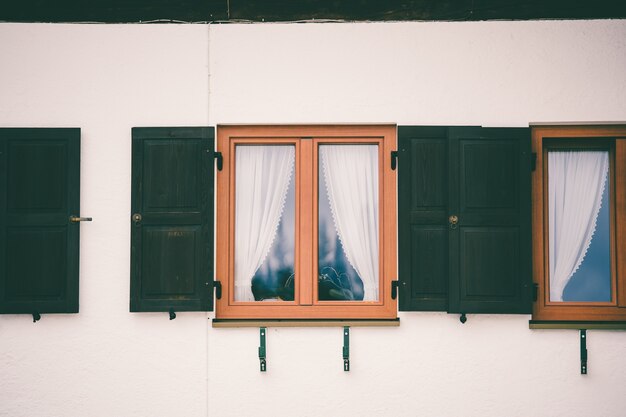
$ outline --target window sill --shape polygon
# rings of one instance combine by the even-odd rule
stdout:
[[[626,321],[551,321],[529,320],[529,329],[573,329],[578,330],[583,329],[606,330],[626,330]]]
[[[212,319],[212,327],[217,328],[265,327],[356,327],[398,327],[400,324],[400,318],[393,319]]]

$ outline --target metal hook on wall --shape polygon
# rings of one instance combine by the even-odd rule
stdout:
[[[350,371],[349,347],[349,328],[350,327],[346,326],[343,329],[343,355],[344,371]]]
[[[260,345],[258,349],[259,358],[260,362],[260,371],[262,372],[266,372],[266,328],[261,326],[260,331]]]

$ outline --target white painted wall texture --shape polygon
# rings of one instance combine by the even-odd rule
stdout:
[[[81,225],[80,313],[76,315],[46,315],[35,325],[29,316],[0,315],[0,417],[96,416],[473,416],[490,417],[513,416],[623,416],[626,409],[626,332],[589,331],[589,375],[580,376],[578,332],[561,330],[528,330],[528,316],[471,316],[463,326],[457,316],[440,313],[401,313],[400,328],[354,328],[351,333],[352,371],[342,371],[340,328],[269,329],[268,336],[268,373],[258,372],[258,329],[212,329],[208,320],[214,313],[181,313],[171,322],[165,314],[129,313],[130,193],[130,128],[136,126],[216,125],[222,123],[375,123],[512,126],[526,126],[532,122],[626,121],[626,20],[598,21],[208,25],[88,25],[0,24],[0,127],[77,127],[82,129],[81,213],[95,218],[93,223]]]

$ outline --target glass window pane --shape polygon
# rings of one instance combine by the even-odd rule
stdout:
[[[549,247],[550,269],[550,301],[559,301],[607,302],[611,300],[610,218],[610,206],[609,153],[605,151],[552,151],[548,153],[549,177],[548,185],[549,201]]]
[[[379,289],[379,210],[378,145],[319,145],[319,184],[318,219],[318,299],[324,301],[377,301]]]
[[[294,167],[295,147],[291,145],[237,145],[235,152],[235,301],[294,301],[295,275],[294,261],[295,255],[295,216]]]

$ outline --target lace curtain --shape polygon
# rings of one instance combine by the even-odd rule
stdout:
[[[328,193],[334,224],[346,257],[361,279],[364,285],[364,301],[377,301],[379,289],[379,209],[378,170],[378,145],[360,145],[321,145],[319,149],[324,178]]]
[[[281,218],[289,185],[294,169],[295,150],[293,146],[253,145],[241,145],[236,147],[235,212],[235,301],[254,301],[252,290],[252,278],[263,263],[269,252],[276,235],[279,222]]]
[[[552,151],[548,153],[549,179],[549,247],[550,269],[550,301],[562,301],[563,291],[571,278],[583,261],[594,234],[603,192],[606,185],[609,168],[609,156],[607,151]]]

